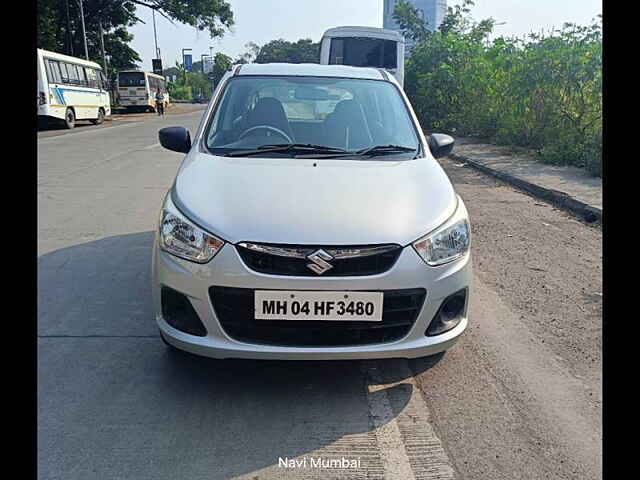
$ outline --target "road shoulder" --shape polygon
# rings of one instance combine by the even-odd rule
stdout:
[[[549,202],[562,209],[578,216],[589,223],[601,221],[602,215],[602,179],[593,177],[581,168],[543,164],[536,160],[532,154],[520,149],[516,153],[512,148],[482,143],[474,138],[457,137],[454,153],[449,156],[454,160],[465,163],[482,172],[498,178],[534,196]]]

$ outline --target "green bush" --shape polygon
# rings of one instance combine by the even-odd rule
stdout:
[[[182,85],[170,84],[168,88],[169,94],[171,100],[179,100],[190,101],[193,99],[191,86],[187,85]]]
[[[499,38],[488,40],[493,28],[493,19],[475,22],[467,15],[472,2],[467,0],[460,6],[449,10],[440,29],[432,33],[412,32],[419,42],[414,48],[406,64],[405,89],[425,129],[432,131],[438,130],[460,135],[478,136],[497,143],[532,148],[539,152],[541,160],[549,163],[582,167],[595,175],[602,174],[602,40],[600,19],[589,26],[566,24],[560,29],[544,34],[531,34],[524,38]],[[401,2],[402,13],[406,18],[414,13]],[[405,19],[400,25],[415,25],[415,18]]]

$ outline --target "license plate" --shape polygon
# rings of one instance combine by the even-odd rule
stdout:
[[[382,321],[383,292],[319,291],[288,291],[256,290],[254,296],[255,320],[316,320],[339,321]]]

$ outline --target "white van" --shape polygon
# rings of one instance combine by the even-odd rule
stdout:
[[[345,65],[363,67],[383,68],[393,75],[401,86],[403,85],[404,73],[404,54],[405,44],[404,37],[397,31],[379,28],[355,26],[344,26],[330,29],[325,32],[322,38],[321,47],[320,63],[327,65]]]
[[[107,89],[108,85],[101,66],[94,62],[41,49],[37,49],[37,113],[39,118],[51,118],[61,120],[66,128],[74,128],[76,120],[90,120],[95,124],[101,124],[106,117],[111,115],[110,97]]]

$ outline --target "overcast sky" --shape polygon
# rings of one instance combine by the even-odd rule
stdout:
[[[252,41],[260,45],[279,38],[295,41],[301,38],[308,38],[319,41],[324,31],[332,27],[343,25],[382,26],[383,0],[230,0],[236,24],[222,39],[210,40],[208,32],[199,32],[192,27],[177,23],[173,25],[162,16],[156,15],[156,26],[158,34],[158,44],[165,69],[181,58],[181,48],[192,48],[194,61],[199,60],[201,54],[220,51],[234,58],[245,51],[245,44]],[[567,22],[586,24],[602,12],[601,0],[476,0],[472,13],[475,19],[492,17],[498,22],[507,22],[495,27],[497,34],[522,36],[532,31],[548,30]],[[151,10],[138,6],[138,15],[146,24],[139,23],[129,30],[135,35],[131,46],[141,55],[143,70],[150,70],[155,48]],[[459,4],[460,0],[448,0],[448,6]]]

